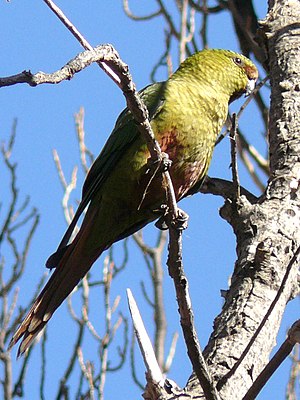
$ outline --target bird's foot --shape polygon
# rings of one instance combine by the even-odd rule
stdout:
[[[159,208],[159,210],[156,210],[156,213],[162,214],[159,219],[155,222],[155,226],[159,229],[162,230],[166,230],[168,229],[168,225],[166,219],[166,218],[168,214],[168,207],[166,204],[162,204]]]
[[[163,216],[159,218],[155,223],[155,225],[158,229],[163,230],[167,230],[168,228],[168,226],[165,219],[165,216]]]
[[[175,216],[168,212],[163,215],[156,221],[155,225],[158,229],[162,230],[166,230],[168,229],[170,225],[174,228],[180,230],[184,230],[187,228],[188,224],[188,219],[189,217],[187,213],[186,213],[182,210],[178,208],[177,212],[177,216]]]
[[[179,208],[177,210],[177,214],[176,216],[172,216],[171,223],[172,227],[173,227],[178,230],[182,230],[180,231],[187,229],[188,225],[188,223],[189,215],[185,212]]]

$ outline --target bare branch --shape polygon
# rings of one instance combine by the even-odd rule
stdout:
[[[294,347],[294,351],[292,355],[291,354],[292,363],[290,371],[289,378],[286,390],[286,400],[297,400],[296,387],[297,386],[300,369],[299,356],[299,350],[300,346],[297,343]]]
[[[47,329],[45,329],[43,335],[42,339],[41,358],[41,370],[40,389],[40,398],[41,400],[45,400],[45,391],[46,371],[46,353],[47,333]]]
[[[85,108],[81,107],[78,113],[75,114],[75,119],[76,129],[79,147],[81,162],[81,164],[86,175],[88,171],[90,166],[93,162],[94,161],[94,157],[91,151],[86,147],[85,140],[84,119],[84,109]],[[87,162],[86,156],[88,156],[89,160],[89,162]]]
[[[297,320],[292,326],[289,331],[287,338],[276,352],[270,361],[257,377],[252,386],[247,393],[243,398],[243,400],[252,400],[256,399],[259,393],[264,386],[278,368],[289,355],[293,349],[295,344],[299,344],[300,340],[300,320]]]
[[[124,11],[129,18],[136,21],[144,21],[152,19],[160,15],[161,14],[161,10],[160,9],[157,11],[152,13],[145,16],[137,16],[131,12],[131,11],[129,7],[129,0],[123,0],[123,7]]]
[[[175,355],[177,343],[179,336],[180,335],[176,332],[175,332],[172,338],[172,340],[168,354],[163,369],[165,373],[168,372],[171,367]]]
[[[158,384],[162,387],[164,386],[164,382],[165,380],[159,366],[157,361],[155,355],[151,342],[147,333],[144,325],[139,311],[136,303],[130,289],[127,289],[127,293],[128,303],[136,335],[140,348],[144,361],[148,374],[152,381]]]
[[[235,373],[237,369],[241,364],[250,350],[254,342],[258,336],[265,325],[270,315],[274,309],[278,302],[284,290],[289,277],[293,267],[299,262],[298,257],[300,253],[300,245],[293,255],[287,267],[280,286],[277,292],[275,297],[261,322],[257,328],[251,339],[246,347],[242,353],[239,359],[228,373],[219,381],[217,386],[219,391],[223,387],[229,378]],[[271,248],[268,245],[267,239],[264,243],[260,243],[257,247],[256,253],[256,257],[262,260],[266,260],[270,255]],[[298,323],[296,326],[297,330],[299,328]],[[284,346],[284,351],[286,350],[286,346]]]
[[[174,36],[178,41],[180,36],[178,31],[177,30],[170,14],[167,10],[162,0],[156,0],[160,7],[161,11],[161,13],[164,17],[168,25],[170,31],[173,36]]]
[[[65,218],[68,225],[70,224],[72,220],[74,215],[74,211],[72,206],[70,205],[69,204],[70,196],[73,191],[76,187],[77,183],[77,170],[78,170],[77,166],[74,167],[72,172],[71,179],[70,183],[67,183],[65,176],[63,172],[59,156],[56,150],[53,150],[53,156],[54,160],[60,180],[64,189],[64,193],[62,201],[62,205]],[[79,230],[76,226],[74,234]]]
[[[64,66],[61,69],[49,74],[40,71],[33,75],[30,71],[24,71],[16,75],[4,78],[0,78],[0,87],[8,86],[20,83],[26,83],[34,87],[41,84],[57,84],[63,81],[72,79],[75,74],[81,71],[93,63],[98,62],[106,63],[116,56],[118,57],[116,52],[110,44],[95,47],[78,54],[75,58],[71,60]],[[115,72],[113,76],[116,76]]]
[[[73,348],[73,352],[71,355],[69,362],[61,379],[60,380],[58,391],[56,396],[56,400],[64,399],[65,398],[65,394],[67,390],[67,382],[74,368],[74,365],[76,361],[78,354],[78,347],[79,349],[81,342],[82,344],[83,334],[85,329],[85,325],[83,324],[78,324],[79,330],[78,328],[77,337]]]
[[[23,309],[17,309],[17,304],[19,289],[16,285],[23,275],[31,242],[39,221],[39,216],[35,208],[28,212],[29,202],[29,197],[26,197],[24,201],[19,206],[20,198],[20,193],[17,187],[17,176],[16,163],[12,162],[12,157],[16,136],[16,119],[13,124],[10,136],[7,143],[1,143],[1,153],[3,160],[4,166],[8,176],[7,192],[11,197],[6,208],[1,203],[1,215],[2,219],[0,229],[0,247],[7,248],[11,253],[11,264],[5,268],[7,263],[6,258],[2,251],[0,261],[0,295],[1,299],[0,330],[0,359],[3,369],[3,379],[1,380],[3,392],[3,398],[10,400],[16,395],[23,393],[24,382],[30,353],[27,356],[21,366],[20,371],[14,384],[13,369],[13,365],[10,351],[6,349],[7,342],[16,324],[23,316]],[[23,241],[21,242],[19,236],[20,229],[23,236]],[[3,187],[6,179],[2,179]],[[14,315],[17,310],[17,316]]]
[[[78,30],[64,14],[60,8],[51,0],[43,0],[54,13],[67,28],[71,33],[79,42],[82,46],[84,48],[87,50],[92,50],[92,47],[88,42]],[[98,64],[110,77],[116,84],[119,84],[120,82],[118,77],[105,62],[99,60]]]
[[[185,340],[187,351],[193,367],[193,369],[198,379],[207,400],[219,400],[219,397],[210,375],[209,371],[201,350],[194,324],[194,316],[188,289],[188,281],[184,272],[182,260],[182,230],[176,229],[176,227],[169,226],[169,232],[170,236],[169,243],[169,254],[167,263],[170,275],[173,279],[176,291],[176,296],[179,309],[180,321]]]
[[[225,200],[229,199],[234,200],[236,195],[234,187],[233,182],[218,178],[213,178],[206,176],[203,181],[193,187],[186,195],[192,195],[198,192],[205,194],[211,194],[223,197]],[[243,187],[240,187],[240,191],[241,195],[245,196],[250,203],[254,203],[257,202],[257,197]]]
[[[236,114],[232,114],[232,124],[230,132],[231,148],[231,159],[232,177],[235,194],[235,200],[237,200],[240,196],[240,185],[239,181],[237,163],[236,144],[236,140],[238,124],[237,118]]]
[[[86,378],[88,382],[89,386],[89,399],[93,400],[95,398],[94,395],[94,386],[92,370],[91,365],[88,361],[85,365],[83,354],[81,347],[78,347],[77,351],[79,364],[82,372],[83,374]]]
[[[160,231],[157,242],[155,247],[150,247],[146,245],[140,232],[139,232],[132,236],[144,254],[145,263],[150,273],[150,277],[154,294],[154,299],[152,300],[146,290],[146,286],[143,281],[141,284],[142,291],[147,303],[154,309],[155,335],[154,342],[155,354],[159,365],[163,370],[164,362],[164,352],[166,333],[166,326],[167,326],[163,296],[163,277],[162,254],[166,241],[166,231]]]
[[[131,340],[130,353],[130,359],[131,375],[134,383],[142,390],[144,389],[144,384],[138,379],[135,364],[135,355],[134,357],[135,351],[135,344],[136,340],[135,339],[135,333],[133,329]]]
[[[206,1],[203,1],[204,5],[203,6],[199,5],[196,1],[192,0],[189,0],[190,5],[198,11],[204,13],[208,13],[210,14],[215,13],[219,13],[219,12],[224,10],[227,8],[225,4],[225,2],[219,2],[221,3],[217,6],[211,7],[207,7],[206,5]]]

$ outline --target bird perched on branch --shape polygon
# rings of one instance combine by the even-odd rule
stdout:
[[[130,110],[125,109],[120,115],[113,130],[102,151],[91,167],[83,186],[82,199],[75,215],[56,252],[49,257],[46,266],[55,269],[48,282],[35,301],[11,340],[10,347],[22,338],[18,354],[24,353],[52,316],[55,311],[89,270],[101,253],[115,242],[128,236],[166,213],[167,195],[165,178],[161,171],[153,171],[147,162],[150,154],[144,139],[140,134]],[[172,164],[169,170],[177,201],[186,196],[191,188],[204,178],[210,163],[216,138],[227,117],[229,103],[244,94],[248,94],[254,88],[258,73],[254,64],[247,58],[231,51],[223,50],[205,50],[188,57],[167,81],[153,84],[148,86],[139,93],[148,109],[150,122],[155,136],[163,152],[168,154]],[[79,231],[70,243],[71,237],[80,215],[87,209]]]

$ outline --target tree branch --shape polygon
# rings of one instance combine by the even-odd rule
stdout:
[[[177,302],[179,307],[180,321],[186,343],[188,354],[192,364],[194,372],[196,375],[207,400],[218,400],[219,397],[209,372],[201,350],[194,324],[194,316],[188,289],[188,281],[184,272],[182,260],[182,230],[180,230],[175,227],[170,226],[169,231],[170,236],[169,243],[169,252],[167,264],[169,269],[169,273],[173,280],[175,285]]]
[[[289,331],[287,339],[283,343],[266,366],[259,375],[254,382],[252,386],[242,400],[254,400],[257,396],[261,390],[274,373],[288,356],[293,349],[296,343],[300,344],[300,320],[297,320],[292,326]]]

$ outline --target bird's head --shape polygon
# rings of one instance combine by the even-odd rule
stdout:
[[[228,62],[234,63],[233,68],[229,67],[229,69],[232,69],[232,76],[229,80],[229,84],[234,88],[234,91],[230,97],[230,102],[232,102],[243,94],[247,96],[254,90],[255,86],[258,76],[258,71],[256,67],[253,62],[246,57],[240,54],[229,51],[225,51],[225,56],[228,60]]]
[[[185,76],[189,75],[194,82],[213,88],[214,91],[225,94],[231,102],[241,96],[242,94],[249,95],[254,88],[258,75],[258,71],[253,62],[246,57],[242,55],[229,50],[215,49],[207,49],[196,53],[185,60],[180,66],[174,75]]]

